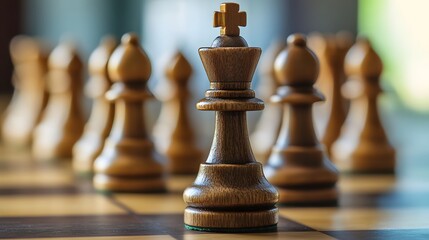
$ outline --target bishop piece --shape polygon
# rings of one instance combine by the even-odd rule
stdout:
[[[49,70],[47,78],[47,87],[49,94],[49,100],[40,122],[34,132],[34,139],[32,148],[34,156],[40,160],[68,159],[72,157],[72,150],[73,146],[80,137],[83,131],[84,123],[84,116],[82,107],[83,71],[83,65],[73,45],[67,42],[63,42],[53,50],[48,59],[48,66]]]
[[[271,103],[269,99],[275,92],[277,90],[278,84],[275,78],[274,67],[274,62],[278,54],[286,47],[286,43],[283,41],[277,41],[272,44],[266,52],[262,55],[259,69],[260,75],[260,82],[258,90],[259,94],[266,103],[264,111],[263,111],[254,131],[251,135],[250,138],[253,150],[257,161],[265,164],[271,152],[271,150],[274,145],[280,131],[283,113],[282,106],[276,103]]]
[[[144,101],[154,97],[147,87],[147,82],[151,73],[151,64],[145,52],[139,45],[139,41],[136,35],[132,34],[125,34],[122,38],[120,46],[115,49],[110,58],[108,64],[108,73],[114,83],[110,89],[106,94],[107,99],[115,103],[115,113],[112,130],[106,140],[101,155],[94,161],[94,177],[93,182],[96,189],[101,191],[144,192],[165,191],[165,184],[163,176],[164,169],[161,163],[163,160],[159,154],[154,150],[154,145],[149,138],[145,127],[144,112]]]
[[[393,173],[395,168],[395,151],[389,142],[383,127],[378,111],[377,99],[382,90],[381,89],[379,83],[382,70],[382,64],[381,60],[367,39],[361,39],[348,51],[345,61],[345,69],[349,79],[344,85],[342,91],[345,96],[351,100],[350,112],[342,129],[340,137],[332,147],[332,154],[333,160],[343,171],[359,173]]]
[[[47,72],[47,60],[48,56],[40,41],[30,37],[24,36],[15,36],[10,43],[10,52],[14,66],[13,83],[15,90],[11,101],[5,113],[2,129],[2,137],[5,144],[21,147],[29,147],[32,141],[34,127],[39,123],[47,101],[46,81],[45,77]]]
[[[324,148],[317,139],[313,125],[312,108],[313,103],[323,100],[323,95],[312,86],[317,78],[319,65],[316,56],[306,45],[306,40],[304,36],[297,34],[288,37],[288,47],[280,53],[275,62],[275,72],[280,86],[271,100],[289,106],[289,120],[283,119],[282,129],[264,170],[269,181],[278,188],[280,196],[279,202],[288,205],[317,205],[336,204],[337,198],[337,191],[336,184],[338,177],[337,171],[326,155]]]
[[[163,104],[159,118],[154,128],[154,137],[156,145],[160,152],[166,155],[168,161],[167,166],[167,172],[171,175],[195,175],[198,171],[199,165],[202,161],[203,156],[202,151],[198,149],[194,135],[194,130],[188,115],[188,100],[191,95],[187,85],[192,72],[192,67],[181,52],[176,52],[166,70],[168,81],[160,86],[161,90],[159,92],[160,98],[162,98]]]
[[[88,82],[85,89],[86,95],[94,100],[90,117],[85,127],[83,135],[75,145],[73,149],[73,166],[76,172],[83,174],[91,174],[94,160],[101,152],[104,142],[110,131],[113,123],[114,105],[105,98],[105,94],[112,84],[107,73],[107,64],[110,56],[116,46],[116,42],[112,37],[107,37],[102,39],[100,44],[91,55],[89,61],[89,70],[91,77]]]

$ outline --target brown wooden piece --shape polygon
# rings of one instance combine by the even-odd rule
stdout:
[[[201,164],[199,173],[193,185],[185,190],[184,199],[187,205],[184,216],[185,225],[190,229],[204,231],[266,231],[275,229],[278,219],[278,210],[275,205],[278,198],[278,194],[275,188],[268,183],[263,174],[262,165],[255,160],[251,149],[247,130],[246,111],[262,110],[264,106],[262,101],[256,98],[254,92],[250,88],[252,77],[261,53],[261,49],[253,47],[243,47],[240,42],[237,47],[225,47],[221,46],[200,48],[199,53],[210,82],[210,89],[206,91],[205,98],[198,102],[196,107],[200,110],[216,111],[216,126],[211,150],[206,163]],[[226,3],[226,9],[230,3]]]
[[[33,132],[35,127],[39,122],[47,101],[48,97],[45,86],[45,78],[47,71],[47,61],[48,55],[41,42],[33,38],[25,36],[15,36],[10,43],[10,52],[14,66],[13,83],[15,90],[11,101],[4,115],[2,129],[2,138],[5,144],[21,147],[29,147],[32,141]]]
[[[279,54],[275,62],[275,73],[280,86],[276,95],[272,96],[272,101],[289,105],[288,121],[283,120],[282,129],[275,146],[273,147],[271,155],[264,170],[269,181],[278,188],[280,196],[279,203],[293,205],[318,205],[336,203],[337,199],[337,192],[336,183],[338,179],[337,171],[324,152],[324,147],[319,143],[314,130],[312,115],[312,107],[313,103],[324,100],[323,95],[313,87],[318,75],[318,62],[316,57],[306,46],[306,41],[304,36],[297,34],[288,37],[288,47]]]
[[[321,141],[325,146],[329,156],[331,146],[340,134],[341,128],[346,118],[347,112],[347,104],[344,97],[341,94],[341,87],[345,80],[343,65],[345,53],[351,46],[351,41],[347,41],[347,37],[342,35],[336,36],[328,35],[312,34],[309,38],[309,47],[314,50],[320,62],[320,73],[316,85],[325,95],[325,102],[319,104],[315,104],[314,112],[316,117],[316,125]]]
[[[286,43],[283,41],[278,41],[273,43],[263,55],[262,55],[259,68],[260,72],[260,83],[258,88],[258,92],[265,104],[265,108],[253,132],[250,137],[252,147],[256,160],[264,164],[265,164],[269,156],[279,134],[282,121],[282,114],[283,116],[282,105],[271,103],[269,99],[277,91],[278,84],[275,78],[274,69],[274,62],[278,54],[286,47]]]
[[[191,94],[187,86],[192,72],[192,67],[181,52],[177,52],[171,60],[166,70],[166,75],[169,81],[161,85],[160,98],[162,98],[163,104],[160,115],[154,129],[154,140],[159,152],[167,156],[167,172],[174,175],[179,174],[196,174],[203,159],[202,151],[197,148],[194,135],[194,130],[191,126],[191,123],[188,114],[188,100]]]
[[[343,127],[340,138],[336,141],[332,147],[332,154],[334,162],[344,171],[362,173],[393,173],[395,168],[395,149],[390,145],[379,116],[377,102],[378,96],[382,91],[379,83],[382,70],[382,61],[372,47],[370,43],[367,39],[361,39],[348,51],[345,62],[345,70],[350,79],[344,85],[342,91],[345,97],[351,99],[350,113]]]
[[[114,113],[114,104],[110,102],[105,98],[105,94],[112,84],[107,73],[107,65],[109,58],[113,51],[116,45],[115,39],[111,37],[107,37],[102,39],[100,44],[91,55],[89,59],[89,72],[91,76],[85,88],[86,95],[93,100],[92,110],[88,121],[85,126],[84,132],[82,136],[74,146],[73,151],[73,166],[75,171],[81,173],[92,173],[92,169],[94,160],[101,152],[104,142],[108,135],[112,126]]]
[[[222,3],[220,7],[221,12],[215,11],[214,15],[213,26],[216,27],[221,27],[221,35],[234,36],[240,36],[240,31],[239,26],[246,26],[246,12],[239,12],[239,5],[234,3]]]
[[[349,32],[343,31],[339,32],[335,35],[335,36],[337,47],[337,55],[339,60],[338,63],[338,67],[339,75],[341,86],[345,83],[348,77],[345,72],[344,64],[346,55],[354,43],[354,39],[353,35]],[[342,98],[343,100],[343,104],[345,107],[346,111],[346,115],[348,114],[350,106],[350,99],[348,99],[343,96]],[[339,137],[338,135],[337,138]]]
[[[134,34],[125,34],[122,38],[120,46],[113,51],[108,63],[108,73],[114,83],[110,89],[106,94],[107,99],[115,102],[115,115],[112,129],[106,141],[101,154],[94,162],[94,169],[95,175],[93,180],[94,186],[97,190],[106,191],[141,192],[145,192],[164,191],[165,185],[163,174],[162,158],[155,150],[152,142],[149,138],[145,127],[144,112],[144,101],[154,97],[146,85],[151,73],[151,64],[145,52],[139,45],[138,37]]]
[[[74,48],[71,44],[63,42],[53,50],[49,57],[48,62],[49,72],[47,78],[47,86],[49,94],[49,99],[41,121],[34,132],[33,153],[36,158],[42,160],[50,160],[62,158],[71,158],[72,154],[72,148],[75,143],[80,137],[82,133],[84,125],[84,117],[81,100],[82,96],[83,74],[82,63]]]

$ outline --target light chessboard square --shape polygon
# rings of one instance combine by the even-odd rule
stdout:
[[[176,239],[171,236],[167,235],[149,235],[145,236],[112,236],[92,237],[72,237],[52,238],[37,238],[37,240],[66,240],[70,239],[77,240],[172,240]]]
[[[320,231],[339,230],[377,230],[400,229],[429,229],[429,208],[403,208],[387,209],[365,208],[288,208],[286,209],[280,209],[280,215],[307,226]]]
[[[183,200],[182,195],[178,194],[146,194],[142,195],[134,194],[115,194],[114,197],[117,201],[133,211],[139,214],[182,214],[186,206]]]
[[[82,194],[78,195],[38,195],[28,196],[22,195],[0,196],[0,217],[16,217],[55,216],[91,215],[119,214],[126,213],[123,209],[113,204],[109,199],[104,196],[95,194]]]
[[[21,170],[15,171],[5,171],[0,173],[0,187],[8,188],[37,187],[55,187],[74,186],[74,177],[72,173],[68,169],[58,168],[52,168],[48,169]]]
[[[192,235],[188,234],[184,235],[184,240],[223,240],[232,239],[251,240],[255,240],[270,239],[274,240],[278,239],[297,240],[313,239],[324,240],[334,240],[335,238],[329,236],[319,232],[282,232],[272,233],[250,234],[208,234]]]

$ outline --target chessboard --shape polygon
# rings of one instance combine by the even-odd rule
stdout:
[[[2,148],[0,159],[0,239],[22,239],[26,238],[45,239],[66,239],[70,238],[85,239],[234,239],[342,239],[346,240],[359,239],[371,240],[376,239],[429,239],[429,186],[427,185],[429,165],[424,157],[425,153],[424,142],[417,136],[412,140],[405,142],[399,155],[396,175],[341,175],[339,186],[341,193],[338,207],[279,207],[279,221],[277,231],[269,233],[209,233],[186,230],[183,221],[183,212],[185,208],[180,188],[188,184],[193,179],[170,179],[170,187],[177,189],[176,193],[138,194],[115,193],[107,195],[94,191],[90,180],[84,176],[77,176],[73,173],[70,161],[50,163],[39,163],[33,160],[30,154],[20,149]],[[396,124],[403,126],[402,121],[411,122],[408,134],[424,127],[424,121],[416,117],[411,119],[403,114],[395,114]],[[407,136],[400,127],[390,131],[392,136]]]
[[[203,157],[210,147],[200,150],[193,133],[199,131],[190,123],[186,108],[191,93],[187,86],[193,68],[180,51],[175,54],[166,71],[169,87],[162,86],[164,95],[160,116],[153,130],[146,128],[145,101],[154,97],[147,84],[151,74],[151,63],[136,33],[125,33],[119,46],[113,39],[105,38],[91,55],[88,66],[90,78],[84,91],[94,100],[90,117],[86,124],[82,102],[84,64],[72,43],[62,42],[47,56],[37,40],[21,35],[11,41],[11,53],[15,66],[13,80],[16,90],[1,122],[0,169],[0,239],[7,239],[244,239],[390,239],[429,239],[429,169],[427,141],[428,117],[406,109],[392,101],[378,104],[378,97],[381,92],[380,81],[383,63],[368,39],[362,38],[341,45],[341,36],[313,36],[308,48],[306,35],[293,34],[287,38],[287,47],[278,46],[261,72],[267,95],[271,100],[252,138],[249,142],[246,112],[264,109],[264,105],[251,88],[253,74],[262,51],[260,47],[249,47],[245,39],[240,36],[240,27],[246,26],[246,14],[234,3],[225,3],[214,14],[214,27],[220,27],[220,34],[209,47],[203,47],[198,50],[211,87],[196,105],[198,110],[216,112],[215,130],[212,147],[205,163]],[[326,88],[327,104],[330,112],[325,125],[317,128],[325,129],[320,142],[313,125],[324,117],[312,113],[312,105],[326,98],[314,86],[319,70],[319,57],[321,61],[321,88]],[[274,107],[270,104],[281,104],[285,108]]]

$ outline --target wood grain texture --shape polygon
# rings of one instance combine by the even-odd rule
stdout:
[[[34,140],[32,150],[35,157],[40,160],[49,160],[65,158],[71,158],[73,146],[80,137],[83,131],[84,123],[84,115],[82,107],[83,77],[83,64],[75,48],[71,43],[63,42],[58,45],[51,53],[48,60],[48,66],[49,70],[47,78],[47,86],[49,94],[49,100],[40,122],[37,126],[34,132]]]
[[[264,164],[266,163],[280,131],[282,121],[283,111],[281,104],[271,103],[270,98],[277,91],[278,84],[275,78],[274,67],[274,62],[278,54],[286,47],[286,43],[282,41],[275,41],[262,56],[259,68],[260,76],[260,81],[258,89],[259,95],[265,103],[265,108],[255,128],[250,137],[252,147],[256,160]]]
[[[34,128],[39,122],[47,102],[48,96],[46,89],[46,81],[45,76],[47,72],[47,65],[48,53],[40,40],[26,36],[15,36],[10,43],[10,52],[14,66],[14,70],[12,82],[15,90],[11,101],[3,116],[2,135],[2,139],[4,143],[20,147],[29,147],[32,142],[33,132]]]
[[[235,36],[239,36],[240,34],[239,26],[246,26],[246,12],[239,12],[239,4],[235,3],[222,3],[220,7],[220,12],[215,11],[214,15],[213,26],[216,27],[221,27],[221,32],[220,30],[221,35]]]
[[[314,129],[312,115],[312,104],[319,101],[323,100],[323,96],[313,86],[317,78],[318,70],[318,62],[316,57],[306,46],[306,41],[304,36],[297,34],[288,37],[288,47],[279,54],[275,62],[275,72],[280,86],[276,95],[272,96],[272,100],[289,106],[289,120],[283,120],[282,129],[264,170],[269,181],[278,188],[280,196],[279,203],[294,205],[314,205],[330,203],[335,203],[337,199],[336,183],[338,179],[337,171],[328,158],[317,138]]]
[[[89,61],[89,69],[91,77],[88,82],[85,89],[86,95],[92,99],[93,99],[93,104],[90,117],[85,126],[83,135],[73,147],[73,166],[76,172],[83,174],[92,174],[93,164],[94,160],[101,152],[104,145],[104,142],[110,132],[113,123],[114,111],[114,104],[105,98],[105,94],[111,86],[111,81],[107,73],[107,63],[116,45],[115,39],[111,37],[105,37],[91,55]]]
[[[161,156],[155,151],[154,145],[148,136],[145,126],[144,109],[144,102],[148,99],[153,97],[146,85],[151,73],[151,64],[145,52],[139,45],[139,40],[135,34],[125,34],[122,38],[120,46],[114,51],[109,60],[108,67],[108,71],[111,78],[114,83],[111,88],[106,94],[107,98],[115,103],[115,113],[113,127],[106,141],[101,154],[94,162],[94,169],[95,175],[93,180],[94,186],[97,190],[106,191],[143,192],[163,191],[165,188],[165,183],[163,177],[164,168],[162,164],[163,160]]]
[[[167,157],[167,173],[172,175],[185,174],[192,174],[196,175],[198,171],[199,165],[203,160],[203,153],[198,147],[195,140],[195,130],[191,123],[188,112],[188,100],[191,94],[188,88],[189,79],[192,73],[192,67],[181,52],[177,52],[171,60],[166,70],[166,74],[168,81],[160,86],[159,95],[163,102],[161,112],[153,131],[155,144],[159,152]]]
[[[344,171],[367,173],[393,173],[395,169],[395,150],[390,144],[382,124],[378,111],[377,99],[382,90],[379,84],[383,63],[367,39],[359,39],[355,45],[351,48],[347,54],[345,62],[345,69],[349,79],[343,87],[342,91],[345,97],[351,99],[350,113],[343,127],[340,138],[336,141],[332,147],[332,154],[334,162]]]
[[[187,205],[184,215],[185,225],[191,229],[203,231],[272,231],[278,220],[278,210],[275,205],[278,199],[277,189],[270,185],[264,176],[261,164],[256,161],[251,150],[246,121],[246,111],[262,110],[264,106],[262,101],[254,97],[254,93],[250,88],[251,80],[261,53],[261,48],[245,47],[237,40],[237,46],[232,46],[225,47],[221,44],[213,48],[200,48],[199,53],[210,82],[210,88],[206,93],[206,97],[197,103],[197,109],[216,111],[216,124],[213,142],[207,161],[201,165],[198,175],[193,185],[186,189],[184,193],[184,200]]]

